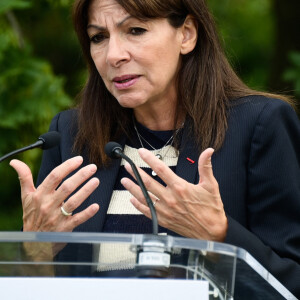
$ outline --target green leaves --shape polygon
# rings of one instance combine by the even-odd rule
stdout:
[[[30,7],[31,5],[30,1],[22,0],[1,0],[0,3],[0,14],[2,14],[6,12],[7,11],[15,9],[22,9]]]
[[[42,133],[47,130],[51,119],[57,112],[70,106],[72,101],[64,91],[64,79],[60,76],[56,76],[53,72],[51,66],[47,61],[34,57],[30,46],[26,42],[22,48],[18,42],[19,38],[7,22],[5,30],[0,36],[0,63],[1,67],[0,78],[0,130],[2,138],[5,136],[5,130],[10,130],[21,132],[26,128],[31,128],[31,135],[33,140]],[[0,143],[0,154],[7,150],[6,143]],[[1,21],[4,23],[3,15]]]
[[[267,85],[269,75],[268,73],[273,50],[274,34],[275,29],[271,11],[271,0],[228,0],[224,1],[216,0],[209,0],[208,2],[213,12],[224,43],[226,52],[232,64],[245,82],[253,88],[262,89]]]
[[[64,77],[55,75],[49,62],[39,58],[33,54],[33,50],[26,38],[15,14],[11,9],[24,9],[29,7],[31,2],[27,1],[7,0],[8,1],[0,0],[0,70],[0,156],[15,149],[35,142],[40,135],[47,131],[51,120],[56,113],[71,106],[72,102],[70,98],[64,91]],[[20,200],[19,183],[16,174],[8,165],[8,161],[4,161],[0,166],[0,175],[1,179],[0,190],[0,221],[2,211],[10,210],[14,207],[20,207]],[[24,160],[32,169],[34,175],[36,176],[42,152],[39,150],[32,150],[18,156],[18,158]],[[7,224],[2,227],[0,222],[0,228],[9,228]],[[19,229],[22,221],[20,218],[19,223]]]
[[[300,52],[291,52],[289,55],[289,60],[291,64],[291,65],[286,71],[283,75],[283,79],[290,82],[293,82],[294,86],[295,95],[300,96]]]
[[[63,85],[64,81],[62,77],[55,76],[52,71],[51,66],[45,61],[32,57],[31,52],[28,47],[21,49],[11,46],[1,53],[0,63],[4,68],[0,75],[0,127],[18,130],[22,128],[25,124],[29,124],[34,123],[37,127],[37,131],[41,132],[46,131],[50,120],[60,109],[70,106],[71,102],[69,98],[63,91]]]
[[[75,1],[73,0],[47,0],[48,4],[49,3],[53,6],[60,7],[64,7],[64,6],[68,7],[72,6],[70,5]]]

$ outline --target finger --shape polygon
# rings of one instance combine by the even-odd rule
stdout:
[[[76,156],[66,161],[51,171],[51,173],[47,176],[43,182],[37,189],[37,190],[43,194],[54,192],[55,190],[65,177],[73,171],[77,169],[82,163],[84,159],[80,156]]]
[[[92,164],[82,168],[72,176],[63,182],[56,192],[55,201],[59,204],[60,204],[72,193],[83,183],[87,180],[93,175],[94,175],[97,170],[97,169],[96,165]]]
[[[149,191],[155,195],[159,198],[162,196],[165,190],[165,187],[157,181],[155,180],[144,171],[142,169],[138,168],[138,171],[147,190]],[[126,171],[136,179],[131,167],[127,162],[125,165],[125,167]]]
[[[152,153],[149,150],[142,148],[138,150],[138,152],[140,156],[151,168],[165,183],[167,185],[172,185],[174,182],[178,182],[179,178],[169,167],[165,165],[163,161],[162,161],[158,158]]]
[[[137,199],[135,198],[131,198],[130,201],[136,209],[142,213],[143,214],[150,219],[151,219],[151,213],[150,208],[146,205],[142,203]]]
[[[94,203],[84,210],[72,216],[72,217],[68,219],[68,223],[67,227],[65,231],[73,231],[74,228],[85,222],[94,216],[99,210],[99,205],[95,203]]]
[[[35,191],[35,186],[34,186],[32,174],[30,169],[26,164],[21,161],[15,159],[11,161],[10,162],[10,166],[14,168],[16,171],[18,175],[20,183],[21,189],[21,196],[22,200],[26,198],[28,194],[29,194]]]
[[[140,187],[131,180],[128,178],[122,178],[121,180],[121,184],[142,204],[148,207],[148,205],[145,198],[143,193]],[[157,199],[157,197],[150,192],[151,193],[148,193],[150,198],[152,202],[155,202]]]
[[[198,162],[198,167],[199,175],[200,181],[199,179],[199,184],[204,188],[210,192],[214,192],[218,191],[217,181],[216,180],[213,174],[212,164],[211,162],[211,158],[214,152],[214,149],[210,148],[205,149],[200,155]]]
[[[98,178],[93,178],[87,182],[83,187],[65,202],[63,206],[66,211],[71,213],[72,212],[82,204],[86,198],[90,196],[95,190],[99,185],[100,182]]]

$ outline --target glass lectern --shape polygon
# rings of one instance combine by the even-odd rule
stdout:
[[[101,278],[136,279],[140,280],[148,278],[175,280],[199,281],[208,282],[209,289],[208,294],[209,299],[297,299],[248,253],[243,249],[226,244],[207,241],[167,236],[114,234],[92,233],[54,233],[0,232],[0,281],[9,278],[63,278],[73,278],[96,279]],[[5,287],[1,286],[2,292]]]

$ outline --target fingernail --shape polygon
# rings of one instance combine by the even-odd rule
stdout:
[[[120,182],[121,182],[121,184],[125,187],[126,186],[128,182],[126,178],[122,178]]]
[[[83,157],[81,156],[77,156],[73,158],[76,162],[82,162],[83,161]]]
[[[98,186],[100,183],[99,179],[94,177],[94,179],[93,177],[90,181],[94,187]]]
[[[91,164],[89,167],[91,172],[93,173],[97,171],[97,166],[95,164]]]
[[[95,203],[91,205],[91,207],[92,213],[96,213],[100,208],[101,207],[97,204]]]
[[[146,154],[147,150],[144,148],[139,148],[138,151],[139,155],[142,156]]]

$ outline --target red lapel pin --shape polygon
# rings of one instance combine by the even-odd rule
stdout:
[[[189,157],[185,158],[191,163],[189,164],[194,164],[195,162],[195,161],[189,158]]]

